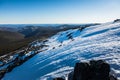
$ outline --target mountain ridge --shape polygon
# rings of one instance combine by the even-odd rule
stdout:
[[[51,80],[56,77],[60,77],[65,75],[69,73],[73,70],[73,66],[74,66],[76,62],[87,61],[93,59],[97,60],[100,59],[104,60],[109,63],[112,68],[112,69],[116,74],[116,75],[120,80],[120,58],[119,60],[120,54],[120,31],[120,22],[114,23],[112,22],[108,23],[107,23],[95,26],[91,26],[86,28],[82,30],[78,29],[72,29],[65,31],[60,32],[53,36],[47,39],[44,43],[44,45],[48,45],[40,49],[44,51],[40,52],[30,59],[20,66],[15,68],[12,72],[6,74],[3,80],[11,79],[18,80]],[[35,46],[39,46],[38,47],[42,44],[38,42],[36,42],[31,45]]]

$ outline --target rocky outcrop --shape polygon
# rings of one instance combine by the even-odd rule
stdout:
[[[110,74],[110,65],[104,61],[103,60],[99,60],[95,61],[96,60],[92,60],[88,63],[86,62],[76,63],[74,70],[74,71],[68,74],[68,80],[116,80],[118,79],[114,77],[113,74]],[[64,79],[59,79],[55,78],[54,80],[62,80]]]
[[[115,21],[114,19],[114,24],[116,22],[120,22],[120,19],[116,19]]]

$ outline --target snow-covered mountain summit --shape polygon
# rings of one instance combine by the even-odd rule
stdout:
[[[106,61],[111,65],[112,69],[116,74],[116,75],[120,80],[120,22],[115,23],[111,22],[110,23],[106,23],[101,25],[93,26],[86,28],[82,30],[78,29],[73,29],[61,32],[55,35],[44,42],[43,44],[48,46],[43,47],[41,50],[43,50],[43,51],[33,57],[20,66],[15,68],[12,72],[8,73],[4,76],[3,80],[50,80],[55,77],[59,77],[64,76],[71,72],[76,62],[85,61],[87,61],[93,59],[99,60],[97,59],[102,59]],[[37,42],[37,43],[32,46],[39,46],[42,44]]]

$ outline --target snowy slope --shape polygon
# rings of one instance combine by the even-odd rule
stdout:
[[[48,48],[47,46],[42,49],[46,51],[41,52],[20,66],[15,68],[12,72],[6,74],[3,80],[50,80],[55,77],[64,76],[73,70],[73,68],[76,62],[85,61],[87,61],[93,59],[101,59],[105,60],[111,65],[112,69],[116,74],[116,76],[120,78],[120,22],[114,23],[110,22],[112,23],[108,23],[96,26],[92,26],[87,28],[82,31],[81,31],[78,29],[70,30],[61,32],[52,37],[48,39],[48,41],[43,44],[48,45]]]

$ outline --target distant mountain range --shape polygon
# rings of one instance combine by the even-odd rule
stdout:
[[[0,48],[0,55],[2,55],[10,52],[20,48],[27,45],[29,43],[37,39],[38,39],[42,40],[47,38],[61,31],[67,30],[70,29],[79,28],[83,27],[81,28],[88,27],[94,25],[99,25],[97,24],[60,24],[62,25],[58,24],[1,24],[0,27],[0,45],[1,43]]]

